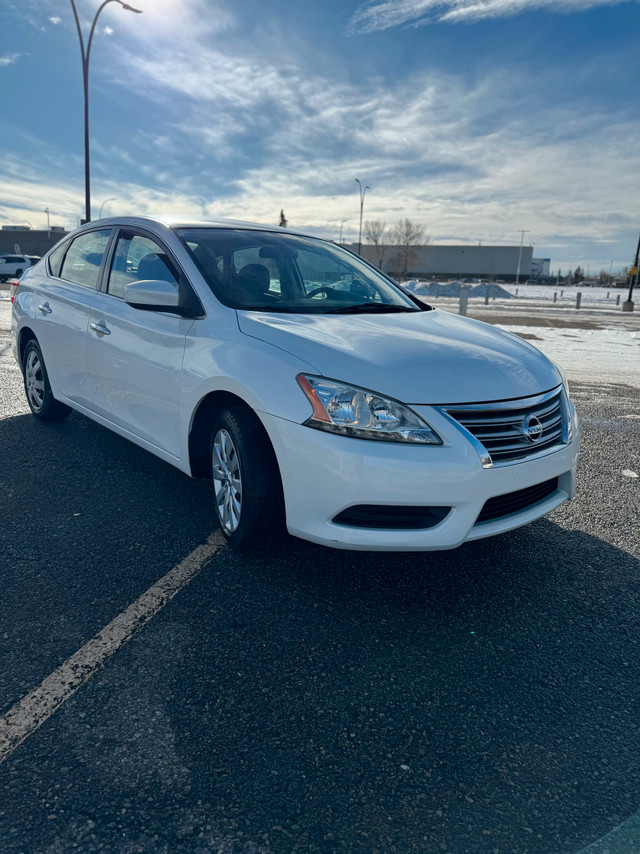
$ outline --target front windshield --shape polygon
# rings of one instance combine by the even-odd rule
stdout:
[[[177,234],[186,246],[209,286],[220,301],[233,308],[280,312],[311,313],[383,313],[420,311],[425,309],[365,262],[334,244],[316,239],[249,229],[231,229],[199,227],[178,229]]]

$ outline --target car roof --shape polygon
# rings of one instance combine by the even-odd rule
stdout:
[[[94,227],[98,224],[103,225],[148,226],[152,224],[160,225],[174,230],[181,228],[219,228],[252,230],[308,237],[321,240],[328,239],[299,230],[287,227],[286,229],[273,225],[266,225],[254,222],[228,219],[208,220],[197,220],[174,216],[126,216],[124,217],[111,217],[92,221],[81,227],[80,230],[90,227]]]

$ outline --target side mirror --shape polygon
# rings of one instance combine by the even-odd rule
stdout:
[[[125,302],[135,308],[153,311],[181,313],[179,290],[177,286],[168,282],[160,280],[142,280],[125,285],[124,292],[124,298]]]

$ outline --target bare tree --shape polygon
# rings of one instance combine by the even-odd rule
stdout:
[[[424,234],[424,227],[413,222],[409,219],[405,217],[399,221],[391,230],[391,235],[392,243],[399,247],[397,260],[398,264],[397,274],[399,278],[406,278],[410,264],[417,259],[415,249],[416,245],[420,244],[424,245],[430,243],[430,238]]]
[[[381,270],[388,245],[386,239],[388,235],[385,221],[377,220],[366,220],[364,226],[366,240],[374,245],[375,249],[375,254],[376,264]]]

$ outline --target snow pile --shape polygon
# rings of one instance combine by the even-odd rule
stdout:
[[[485,297],[488,289],[490,299],[499,298],[513,298],[512,294],[504,288],[499,285],[493,284],[478,284],[471,289],[470,297]]]

